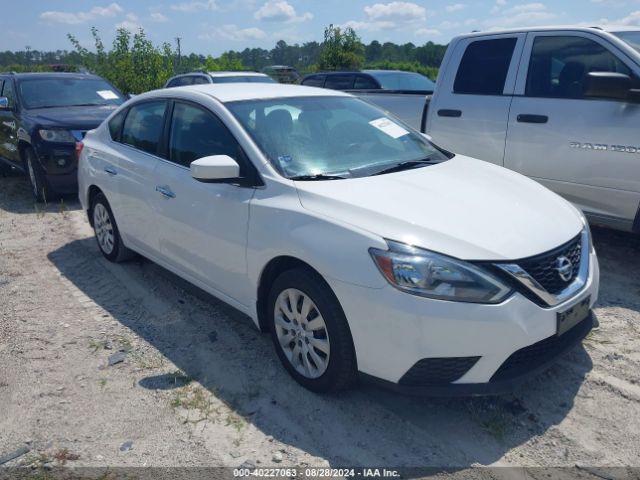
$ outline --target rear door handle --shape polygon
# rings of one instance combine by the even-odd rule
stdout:
[[[108,167],[104,167],[104,171],[108,174],[112,176],[113,176],[117,175],[117,171],[113,167],[107,166]]]
[[[166,198],[175,198],[176,196],[174,192],[172,192],[168,186],[156,186],[155,190],[160,193]]]
[[[441,109],[437,111],[438,116],[443,117],[448,117],[457,118],[462,116],[462,112],[461,110],[449,109]]]
[[[524,123],[530,123],[543,124],[548,123],[549,117],[545,115],[527,114],[519,114],[517,117],[517,122]]]

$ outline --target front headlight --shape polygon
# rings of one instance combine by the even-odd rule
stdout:
[[[76,141],[75,137],[68,130],[48,129],[40,129],[39,132],[40,137],[45,141],[49,142],[64,143],[75,143]]]
[[[436,299],[453,301],[498,304],[511,294],[512,290],[488,272],[472,264],[439,254],[397,242],[386,240],[390,250],[370,248],[369,251],[379,270],[391,285],[401,290],[412,294]]]

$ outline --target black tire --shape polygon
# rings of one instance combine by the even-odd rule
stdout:
[[[134,252],[124,246],[116,221],[106,197],[103,193],[99,193],[93,198],[90,209],[90,213],[98,247],[106,259],[115,263],[119,263],[130,259],[136,256]],[[100,229],[103,227],[110,231],[112,240],[110,250],[100,239]],[[101,215],[100,219],[96,218],[96,212]]]
[[[267,304],[269,324],[274,345],[277,353],[284,367],[297,382],[309,390],[320,393],[344,390],[351,386],[357,377],[357,363],[351,333],[344,313],[334,293],[322,277],[309,269],[297,268],[282,273],[275,281],[270,291]],[[301,292],[312,300],[325,323],[330,347],[330,353],[325,371],[318,378],[309,378],[299,373],[286,356],[277,335],[275,313],[277,297],[287,289],[295,289]]]
[[[46,203],[55,200],[58,196],[51,188],[46,178],[46,175],[35,152],[32,148],[28,147],[24,151],[24,166],[27,177],[31,186],[32,193],[36,201],[40,203]]]

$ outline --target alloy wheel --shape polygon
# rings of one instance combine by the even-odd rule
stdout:
[[[114,248],[114,231],[110,216],[105,206],[101,203],[97,203],[94,208],[93,213],[94,228],[99,245],[103,252],[108,255],[112,253]]]
[[[293,287],[282,291],[276,299],[274,315],[275,329],[279,345],[286,357],[297,372],[307,378],[311,379],[320,377],[326,370],[329,364],[330,354],[330,343],[326,324],[317,306],[309,296]]]

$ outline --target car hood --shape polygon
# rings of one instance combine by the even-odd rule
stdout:
[[[456,156],[451,160],[431,166],[371,177],[329,181],[295,181],[302,206],[306,209],[368,231],[384,238],[403,242],[466,260],[514,260],[528,257],[548,251],[574,238],[583,228],[582,218],[575,207],[543,186],[521,175],[503,168],[464,156]]]
[[[105,106],[87,106],[65,107],[34,109],[29,110],[28,114],[34,122],[44,126],[67,127],[65,128],[87,130],[95,128],[119,106],[113,105],[107,105]]]

